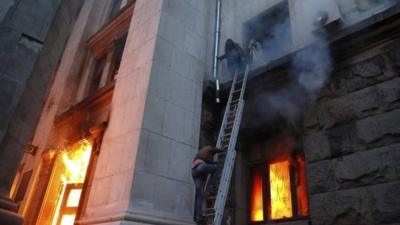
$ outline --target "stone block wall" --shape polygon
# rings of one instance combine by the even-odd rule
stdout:
[[[159,19],[154,21],[154,16],[143,21],[150,24],[143,27],[132,25],[131,29],[137,38],[131,42],[138,44],[140,40],[146,40],[146,34],[153,37],[154,51],[150,61],[145,63],[151,68],[147,72],[148,80],[148,90],[145,90],[143,119],[140,125],[140,135],[139,144],[137,148],[129,207],[129,214],[132,221],[150,224],[192,224],[193,212],[193,183],[190,172],[190,164],[197,150],[199,141],[202,92],[203,79],[206,75],[211,61],[212,33],[209,23],[213,21],[210,12],[213,8],[211,1],[181,0],[183,1],[150,1],[143,6],[153,9],[136,9],[134,17],[143,11],[147,14],[154,11],[153,3],[160,3],[161,7],[157,14]],[[154,25],[158,27],[140,33],[141,30]],[[137,79],[141,79],[146,75],[142,74]],[[117,82],[116,92],[119,87]],[[115,99],[119,98],[115,94]]]
[[[0,187],[4,192],[8,190],[27,144],[32,137],[47,93],[48,85],[57,66],[76,16],[80,8],[82,1],[55,1],[7,0],[0,3],[0,87],[0,111],[0,160],[1,171],[0,176],[1,182]]]
[[[400,62],[400,47],[398,38],[390,43],[386,43],[352,57],[339,64],[330,81],[320,98],[308,112],[304,121],[305,136],[304,143],[305,154],[308,162],[307,166],[310,198],[310,212],[311,220],[314,225],[329,225],[356,224],[360,225],[379,224],[398,224],[400,220],[400,122],[400,72],[398,66]]]

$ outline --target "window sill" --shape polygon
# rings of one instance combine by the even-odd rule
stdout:
[[[251,225],[289,225],[308,225],[309,217],[307,216],[301,217],[288,218],[276,220],[271,221],[255,222],[251,222],[247,224]]]

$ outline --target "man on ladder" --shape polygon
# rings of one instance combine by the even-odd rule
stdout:
[[[202,148],[193,160],[192,175],[196,185],[195,216],[195,220],[197,224],[202,224],[204,215],[206,224],[219,225],[221,224],[230,183],[236,156],[236,152],[235,148],[241,120],[244,103],[244,95],[249,68],[246,58],[241,47],[229,38],[225,46],[225,55],[218,58],[221,59],[227,58],[228,69],[232,72],[234,68],[232,85],[224,114],[224,116],[215,148],[207,145],[206,149]],[[204,199],[204,188],[206,179],[209,174],[213,174],[206,188],[207,192],[207,206],[202,213],[202,203]],[[203,162],[206,157],[198,157],[203,154],[207,155],[209,164]],[[214,154],[217,154],[217,160],[215,163],[212,158]],[[200,170],[204,166],[204,170]],[[240,74],[240,79],[237,78]]]

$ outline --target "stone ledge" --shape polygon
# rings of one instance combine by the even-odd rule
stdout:
[[[100,216],[96,218],[84,219],[79,220],[75,222],[78,225],[104,224],[110,223],[121,222],[119,223],[128,222],[135,222],[147,224],[168,225],[194,225],[194,222],[187,220],[180,220],[168,217],[152,215],[150,215],[138,212],[130,211],[122,212],[114,214],[115,215]]]

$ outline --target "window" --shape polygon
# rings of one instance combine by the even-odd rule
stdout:
[[[116,16],[105,25],[87,41],[89,50],[89,53],[86,58],[81,76],[81,81],[76,96],[76,101],[79,102],[89,96],[95,96],[99,93],[103,93],[102,91],[98,91],[99,89],[104,90],[112,89],[113,85],[112,84],[115,79],[119,69],[126,41],[129,28],[135,5],[136,4],[129,4],[135,2],[128,0],[121,0],[120,5],[125,4]],[[118,5],[118,1],[113,2]]]
[[[134,2],[134,0],[113,0],[113,2],[111,8],[109,19],[111,19],[118,15],[121,11],[121,9],[130,4]]]
[[[305,162],[304,158],[301,154],[297,154],[294,156],[286,159],[282,159],[262,164],[252,168],[251,173],[250,202],[250,222],[253,223],[270,221],[289,220],[297,219],[308,215],[308,197],[306,181],[305,166]]]
[[[122,37],[117,39],[118,40],[113,41],[109,48],[101,55],[95,60],[94,67],[91,78],[91,81],[89,89],[89,95],[93,94],[100,88],[105,86],[110,83],[114,80],[119,68],[121,62],[123,51],[125,46],[126,38],[126,34]]]
[[[257,43],[257,48],[253,60],[255,64],[261,66],[290,52],[292,48],[292,42],[290,21],[288,4],[287,0],[282,2],[264,12],[247,22],[244,27],[245,37],[246,42],[244,46],[249,46],[250,42]]]

